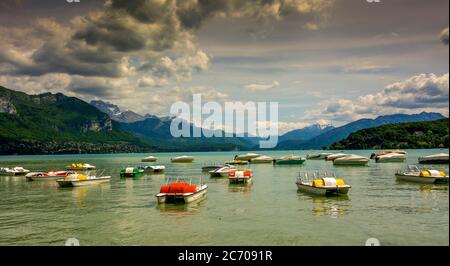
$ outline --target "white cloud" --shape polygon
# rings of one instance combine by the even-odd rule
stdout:
[[[246,85],[245,88],[253,92],[257,92],[268,91],[280,86],[280,84],[278,81],[274,81],[271,83],[258,83]]]

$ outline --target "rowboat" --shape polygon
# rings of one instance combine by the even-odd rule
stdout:
[[[326,159],[327,156],[332,155],[332,153],[321,153],[317,154],[308,154],[306,158],[308,159],[306,160],[319,160]]]
[[[274,159],[273,157],[267,156],[260,156],[250,159],[250,163],[255,164],[269,163],[273,163]]]
[[[449,162],[449,154],[443,153],[439,153],[441,154],[437,154],[426,156],[420,157],[418,158],[418,162],[421,164],[448,164]]]
[[[165,168],[165,166],[163,165],[147,165],[145,166],[139,166],[138,168],[146,173],[160,173],[164,172]]]
[[[336,159],[344,157],[349,156],[349,154],[339,153],[335,154],[332,154],[325,157],[327,158],[324,158],[328,161],[334,161]]]
[[[369,160],[367,157],[356,155],[346,155],[348,156],[341,157],[333,160],[333,165],[342,165],[363,166],[368,164]]]
[[[244,184],[252,182],[252,180],[253,174],[251,170],[247,169],[245,170],[233,170],[228,172],[228,178],[230,183],[244,183]]]
[[[126,167],[120,171],[120,177],[139,177],[143,175],[144,174],[144,170],[136,167]]]
[[[277,165],[298,165],[303,164],[306,160],[304,157],[291,155],[292,156],[284,156],[274,160],[274,163]]]
[[[50,180],[53,180],[65,177],[69,175],[70,174],[75,174],[75,172],[71,171],[62,171],[50,170],[47,172],[33,172],[29,173],[25,176],[28,181]]]
[[[164,203],[177,202],[189,203],[198,200],[202,198],[206,195],[208,186],[202,183],[198,184],[192,185],[192,179],[189,183],[185,182],[179,182],[178,179],[174,182],[170,182],[168,179],[166,186],[161,186],[160,191],[156,196],[158,204]]]
[[[236,155],[234,158],[234,160],[237,160],[248,161],[252,159],[260,156],[259,154],[253,153],[246,153],[248,154]]]
[[[30,172],[29,170],[25,169],[22,167],[14,167],[12,168],[0,168],[0,175],[12,176],[25,175]]]
[[[180,156],[172,158],[171,157],[171,162],[174,163],[189,163],[193,162],[194,158],[195,157],[189,156],[183,155],[185,156]]]
[[[248,161],[240,160],[232,160],[234,161],[229,161],[225,162],[225,164],[232,165],[248,165],[249,163]]]
[[[439,183],[448,183],[449,179],[449,175],[442,171],[431,169],[421,169],[415,165],[409,165],[407,170],[403,171],[397,171],[396,175],[397,180],[413,182],[422,183],[434,184]]]
[[[86,175],[78,174],[72,174],[70,175],[69,175],[64,178],[56,180],[56,181],[60,187],[74,187],[90,185],[98,184],[108,182],[110,182],[111,178],[111,176],[103,176],[99,177]]]
[[[323,196],[336,195],[347,195],[351,187],[351,186],[346,184],[344,180],[336,178],[335,174],[330,175],[326,173],[322,174],[317,173],[311,174],[305,173],[304,175],[299,177],[296,183],[298,190],[304,192]]]
[[[158,159],[157,158],[153,156],[149,156],[144,158],[140,161],[145,162],[154,162]]]
[[[95,170],[96,168],[95,166],[85,163],[73,163],[65,168],[68,170],[76,171],[79,170]]]
[[[226,166],[213,170],[209,171],[209,173],[211,176],[212,177],[227,177],[229,172],[232,171],[236,170],[235,169],[234,167]]]

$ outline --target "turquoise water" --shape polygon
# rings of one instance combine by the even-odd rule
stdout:
[[[367,238],[376,238],[384,245],[449,245],[449,196],[448,185],[425,185],[396,181],[394,175],[397,169],[405,168],[409,164],[416,164],[419,156],[445,152],[449,150],[409,150],[408,160],[404,163],[370,163],[367,167],[333,166],[332,162],[309,160],[302,166],[260,164],[250,166],[254,171],[254,183],[250,186],[229,186],[227,179],[213,178],[201,173],[201,167],[208,162],[223,162],[232,159],[237,152],[183,153],[195,156],[194,164],[171,164],[170,158],[182,153],[164,153],[152,154],[159,158],[156,164],[166,165],[166,172],[162,175],[148,175],[135,179],[120,179],[119,174],[121,167],[141,164],[140,159],[149,154],[29,156],[0,156],[0,167],[22,166],[31,170],[60,169],[74,161],[93,164],[113,177],[111,183],[79,188],[58,188],[55,181],[27,182],[24,177],[12,177],[0,176],[0,245],[63,245],[68,238],[77,238],[82,245],[364,245]],[[187,205],[172,205],[158,206],[155,196],[167,177],[200,176],[209,187],[207,197],[203,200]],[[347,197],[320,197],[298,192],[295,183],[298,172],[315,170],[333,171],[353,186]],[[294,152],[270,151],[263,154],[276,157],[289,154]],[[352,153],[369,156],[373,151],[352,151]],[[305,156],[313,151],[299,151],[293,153]],[[448,164],[435,166],[448,172]]]

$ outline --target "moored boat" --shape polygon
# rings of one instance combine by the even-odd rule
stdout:
[[[253,173],[252,170],[246,169],[244,170],[233,170],[228,172],[228,178],[230,183],[248,183],[252,182]]]
[[[334,161],[336,159],[348,156],[351,154],[338,153],[337,154],[333,154],[326,156],[325,160],[326,159],[328,161]]]
[[[449,154],[443,153],[439,153],[441,154],[437,154],[420,157],[418,158],[418,162],[421,164],[448,164],[449,162]]]
[[[430,184],[449,183],[449,175],[442,171],[431,169],[421,169],[415,165],[409,165],[407,170],[401,171],[397,171],[396,176],[397,180],[413,182],[420,183],[426,183]]]
[[[194,161],[194,157],[190,156],[183,155],[185,156],[180,156],[172,158],[171,157],[171,162],[174,163],[190,163]]]
[[[274,158],[269,156],[260,156],[250,159],[250,163],[255,164],[272,163],[274,162]]]
[[[274,163],[277,165],[299,165],[303,164],[306,160],[304,157],[291,155],[292,156],[284,156],[274,160]]]
[[[158,159],[156,157],[152,156],[148,156],[140,160],[143,162],[154,162]]]
[[[233,167],[227,166],[225,166],[223,167],[209,171],[209,173],[211,176],[212,177],[227,177],[229,172],[232,171],[237,170]]]
[[[75,174],[75,172],[71,171],[64,171],[50,170],[46,172],[33,172],[26,174],[26,176],[27,180],[31,181],[48,180],[53,180],[65,177],[69,175],[70,174]]]
[[[143,175],[144,173],[144,169],[141,169],[137,167],[125,167],[127,168],[123,168],[120,172],[120,177],[139,177]]]
[[[254,153],[246,153],[248,154],[237,155],[234,157],[234,161],[235,160],[250,161],[251,159],[256,158],[262,155]]]
[[[321,153],[317,154],[307,154],[307,155],[306,159],[309,160],[319,160],[326,159],[327,156],[332,155],[332,153]]]
[[[165,166],[163,165],[147,165],[143,166],[139,166],[138,169],[142,170],[146,173],[160,173],[164,172],[165,168]]]
[[[31,171],[21,167],[14,167],[12,168],[0,168],[0,175],[12,176],[25,175]]]
[[[164,203],[176,202],[180,202],[189,203],[200,199],[206,195],[208,186],[202,183],[193,185],[191,183],[183,182],[178,182],[178,180],[170,183],[168,179],[167,185],[161,187],[159,192],[156,196],[157,200],[159,204]]]
[[[356,155],[349,155],[347,156],[341,157],[333,160],[333,165],[337,165],[360,166],[364,166],[368,164],[369,160],[367,157]]]
[[[249,163],[249,161],[241,160],[232,160],[234,161],[229,161],[225,162],[225,164],[232,165],[248,165]]]
[[[229,164],[219,163],[211,163],[209,164],[208,164],[202,167],[202,172],[209,172],[226,166],[229,167],[235,167]]]
[[[388,154],[384,154],[375,156],[375,160],[377,163],[388,162],[403,162],[406,160],[407,156],[406,154],[400,153],[386,153]]]
[[[325,174],[321,175],[316,173],[312,174],[305,173],[304,175],[299,177],[296,183],[299,191],[325,196],[334,195],[347,195],[351,187],[350,185],[346,184],[344,180],[336,178],[334,174],[332,175]]]
[[[101,176],[99,177],[86,175],[78,174],[70,174],[64,178],[56,180],[56,181],[60,187],[74,187],[90,185],[98,184],[108,182],[110,182],[111,178],[111,176]]]
[[[95,170],[96,168],[96,167],[87,163],[73,163],[65,168],[68,170],[76,171],[79,170]]]

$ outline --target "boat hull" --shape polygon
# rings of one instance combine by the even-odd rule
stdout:
[[[361,161],[347,161],[335,160],[334,162],[333,160],[333,165],[352,166],[366,166],[368,163],[368,159],[366,162],[365,160]]]
[[[252,182],[252,177],[228,177],[230,185],[231,184],[247,184]]]
[[[145,158],[140,161],[142,162],[156,162],[157,159],[155,158]]]
[[[192,163],[194,159],[171,159],[171,162],[174,163]]]
[[[276,160],[275,163],[277,165],[300,165],[304,163],[306,161],[302,159],[300,160]]]
[[[110,177],[106,178],[101,178],[90,180],[82,180],[78,181],[74,180],[58,180],[56,181],[60,187],[76,187],[92,185],[99,184],[103,183],[110,182]]]
[[[160,193],[156,195],[158,203],[158,204],[174,202],[179,202],[190,203],[194,201],[198,200],[202,198],[206,195],[207,191],[207,187],[206,184],[203,188],[194,193],[172,193],[174,194],[168,193]]]
[[[140,177],[144,175],[144,172],[139,172],[141,173],[120,173],[120,177],[125,178],[129,178]]]
[[[449,164],[449,159],[423,159],[419,158],[419,163],[422,164]]]
[[[396,176],[397,180],[404,181],[419,183],[430,184],[449,183],[449,178],[448,176],[444,177],[423,177],[414,175],[396,174]]]
[[[351,187],[350,186],[336,187],[316,187],[309,185],[301,183],[297,183],[298,190],[304,192],[312,194],[324,196],[333,195],[347,195]]]
[[[407,159],[405,158],[379,158],[381,159],[376,158],[375,161],[378,163],[382,163],[399,162],[403,162]]]

